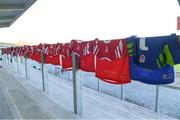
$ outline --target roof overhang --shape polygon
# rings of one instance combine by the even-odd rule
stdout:
[[[0,28],[7,27],[11,26],[28,8],[32,6],[32,4],[37,0],[0,0]]]

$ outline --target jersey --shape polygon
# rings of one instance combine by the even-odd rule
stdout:
[[[72,48],[72,52],[73,52],[79,56],[80,56],[80,69],[87,72],[95,72],[95,51],[97,50],[95,50],[97,43],[98,40],[96,38],[95,40],[89,41],[82,41],[72,40],[71,43],[72,47],[70,48]]]
[[[176,35],[172,35],[168,36],[164,36],[154,37],[138,38],[135,38],[134,40],[136,43],[136,56],[137,64],[141,67],[153,70],[157,69],[161,69],[163,67],[169,66],[173,66],[173,65],[178,63],[180,60],[178,61],[176,61],[176,55],[174,54],[178,53],[176,49],[175,51],[175,46],[177,46],[177,39]],[[180,56],[179,54],[178,56]]]
[[[122,84],[129,83],[131,82],[130,78],[129,61],[129,57],[126,46],[126,42],[125,39],[115,39],[117,40],[99,41],[98,42],[98,46],[96,58],[96,76],[106,82],[114,84]]]
[[[71,54],[70,45],[69,43],[66,43],[62,45],[62,58],[61,56],[62,60],[62,67],[63,69],[72,70],[72,58]]]
[[[169,58],[169,56],[171,56],[174,58],[170,59],[169,59],[166,60],[167,64],[172,65],[180,64],[180,38],[175,34],[173,34],[169,37],[171,37],[171,41],[172,43],[171,44],[173,45],[169,46],[168,45],[168,44],[165,45],[163,49],[166,54],[167,58]],[[170,53],[169,51],[170,49]]]
[[[31,52],[30,57],[32,60],[35,60],[36,56],[35,58],[35,54],[37,50],[36,46],[34,45],[31,49],[32,54]]]
[[[16,56],[17,56],[17,47],[13,48],[12,55],[13,53],[13,57]]]
[[[78,55],[79,57],[83,55],[83,49],[84,47],[82,45],[83,41],[79,40],[71,40],[70,46],[70,50],[74,53]]]
[[[135,51],[135,47],[136,45],[135,41],[133,41],[132,37],[127,39],[127,45],[128,51],[130,58],[130,73],[131,79],[142,82],[143,83],[155,85],[168,84],[173,83],[174,81],[174,68],[170,66],[166,65],[168,66],[161,68],[163,69],[152,70],[144,68],[141,67],[136,64],[136,60],[135,55],[137,51]]]
[[[60,65],[60,54],[62,54],[62,44],[58,43],[59,44],[54,45],[54,51],[53,60],[52,64],[55,65]]]
[[[48,45],[48,46],[45,51],[47,52],[45,52],[46,56],[45,59],[46,57],[45,63],[48,64],[52,64],[53,58],[53,46],[52,45]]]
[[[36,53],[35,54],[35,60],[39,63],[41,63],[41,52],[42,48],[41,44],[39,45],[38,45],[36,49],[37,49]]]

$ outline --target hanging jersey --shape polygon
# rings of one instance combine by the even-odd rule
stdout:
[[[54,46],[50,45],[47,47],[46,54],[45,52],[46,56],[45,59],[46,57],[45,63],[48,64],[52,64],[53,62],[52,63],[53,59],[53,47]]]
[[[65,43],[64,45],[63,43],[62,56],[62,67],[63,69],[72,70],[72,58],[71,54],[70,45],[69,43]]]
[[[60,56],[62,53],[62,44],[59,43],[55,45],[54,48],[53,62],[52,64],[55,65],[60,65],[61,62],[60,59],[61,61]]]
[[[141,67],[154,70],[155,69],[160,69],[169,65],[169,66],[173,66],[174,64],[179,63],[173,58],[176,58],[174,46],[178,46],[174,43],[178,40],[177,39],[176,35],[172,35],[168,36],[152,37],[140,38],[136,38],[134,39],[137,44],[136,48],[137,54],[136,52],[137,58],[137,64]]]
[[[35,60],[39,63],[41,63],[41,52],[38,50],[35,54]]]
[[[180,41],[179,37],[175,34],[173,34],[170,36],[172,41],[172,46],[169,46],[167,43],[163,48],[163,52],[167,54],[164,55],[166,55],[168,59],[166,59],[166,63],[170,65],[173,65],[180,64]],[[170,58],[171,55],[173,58],[173,60],[171,59]],[[169,51],[170,49],[170,53]]]
[[[82,46],[82,42],[84,41],[78,40],[71,40],[70,46],[70,50],[79,56],[79,57],[82,56],[83,52],[83,48],[85,47]]]
[[[96,51],[95,47],[96,49],[97,45],[96,47],[97,43],[98,40],[96,38],[95,40],[89,41],[80,41],[72,40],[71,43],[72,47],[72,51],[78,55],[79,57],[80,55],[80,69],[87,72],[95,72],[94,55]]]
[[[166,65],[168,66],[161,68],[163,69],[152,70],[144,68],[141,67],[136,64],[136,60],[135,56],[137,51],[135,51],[136,42],[135,41],[134,42],[132,38],[128,38],[127,41],[127,45],[128,51],[130,58],[130,73],[131,79],[142,82],[143,83],[155,85],[168,84],[169,84],[174,82],[174,68],[170,66]]]
[[[126,43],[125,39],[120,40],[118,39],[119,40],[103,41],[98,41],[98,47],[96,61],[96,76],[106,82],[108,82],[114,84],[121,84],[130,83],[129,65],[129,57],[127,52]]]

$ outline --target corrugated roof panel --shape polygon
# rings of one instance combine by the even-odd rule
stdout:
[[[5,27],[7,27],[14,23],[28,8],[32,6],[31,5],[37,0],[0,0],[0,28]]]

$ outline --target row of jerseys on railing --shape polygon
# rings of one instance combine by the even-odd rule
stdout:
[[[18,55],[22,56],[26,53],[28,54],[30,59],[35,60],[41,63],[41,52],[45,53],[46,58],[45,59],[45,64],[61,65],[63,69],[72,70],[72,51],[80,57],[80,69],[87,72],[95,72],[95,76],[106,82],[114,84],[123,84],[130,83],[131,79],[139,81],[144,83],[156,85],[173,83],[175,78],[173,65],[180,63],[180,47],[178,37],[174,34],[168,36],[151,37],[139,38],[134,36],[129,38],[121,39],[105,40],[105,41],[97,39],[89,41],[73,40],[69,43],[65,43],[63,44],[59,43],[55,44],[42,44],[31,46],[26,46],[10,48],[6,48],[2,50],[3,54],[10,54],[14,56]]]

